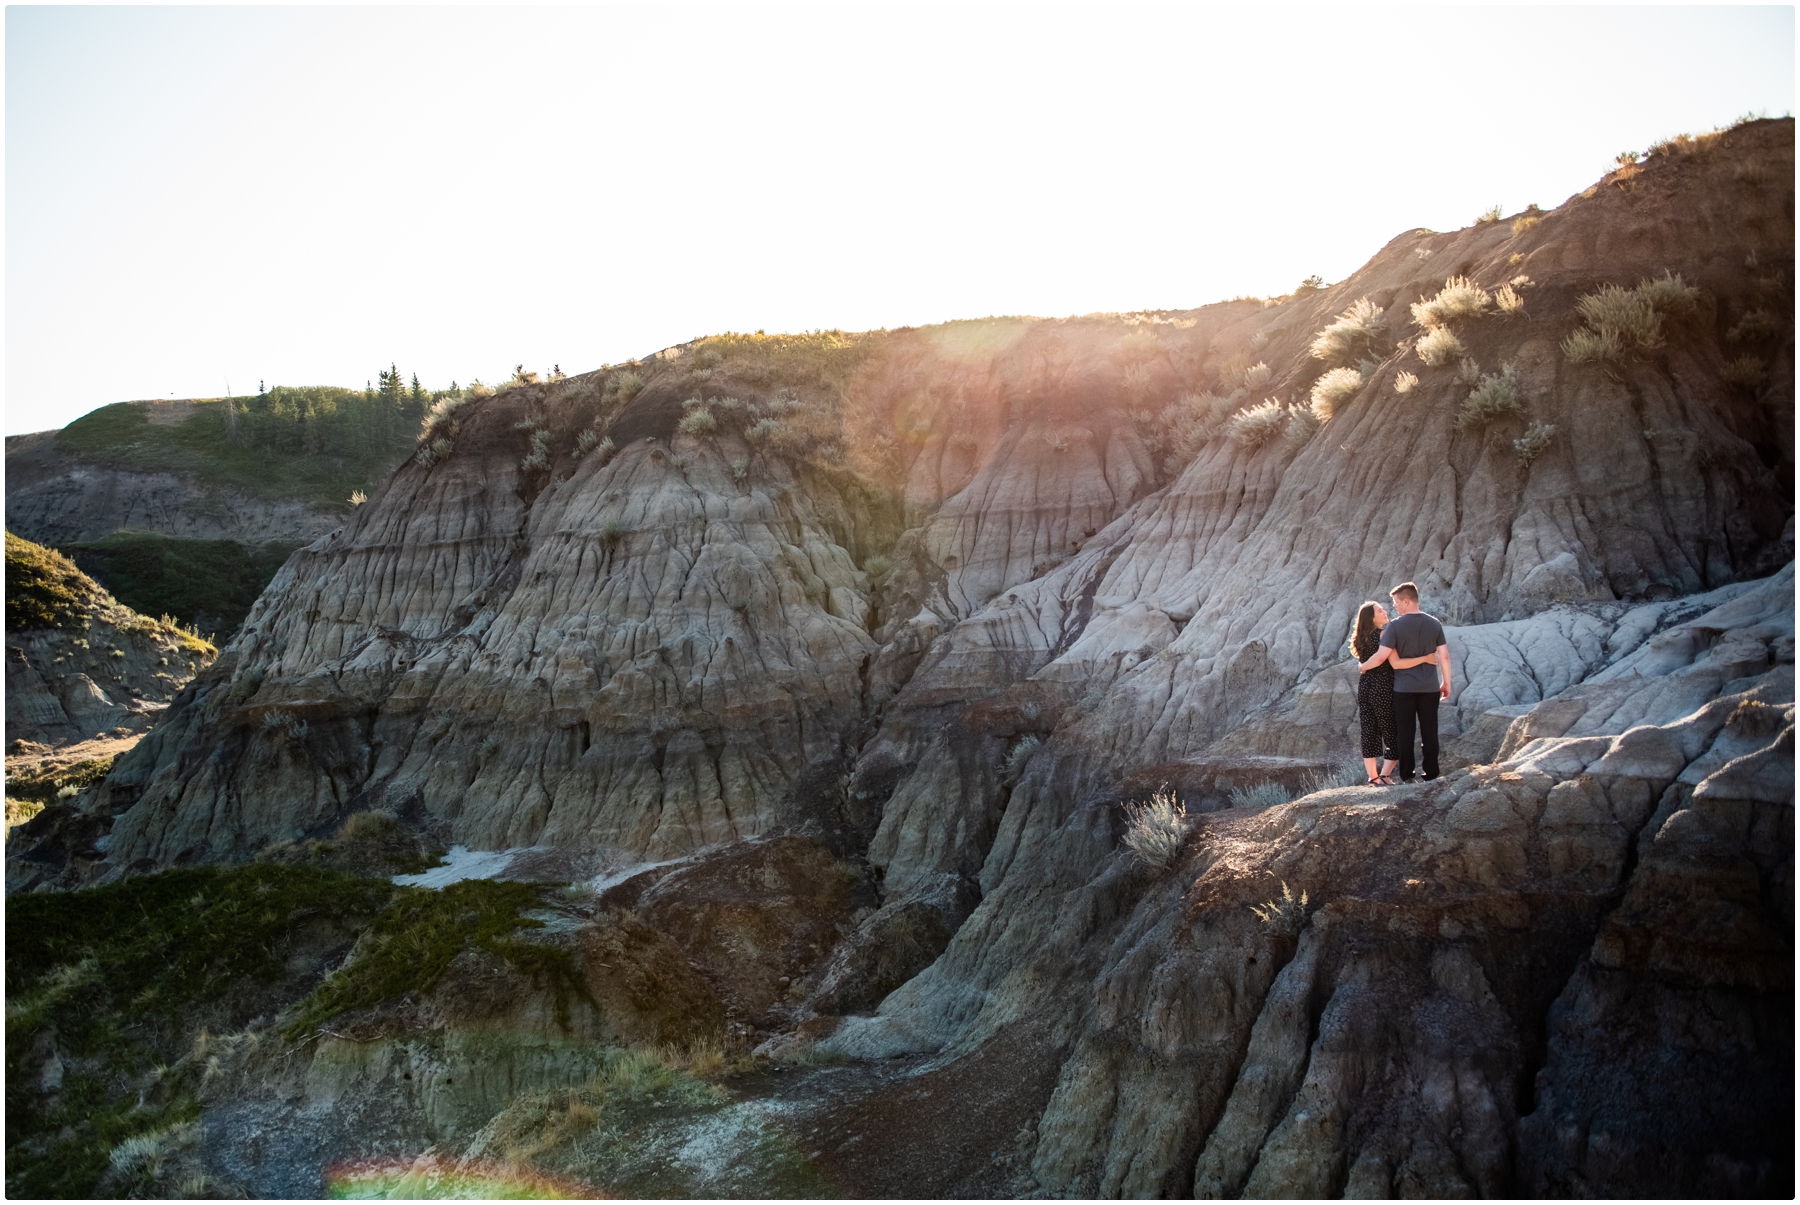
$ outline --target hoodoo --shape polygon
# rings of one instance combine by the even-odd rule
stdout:
[[[706,337],[630,364],[434,407],[415,454],[340,527],[293,554],[231,642],[79,808],[81,840],[11,840],[7,891],[122,883],[160,869],[249,862],[272,847],[330,840],[366,812],[503,879],[577,882],[548,926],[580,974],[573,1002],[533,972],[510,999],[466,966],[400,1002],[366,1003],[306,1038],[300,1072],[234,1054],[206,1107],[291,1129],[309,1167],[432,1144],[458,1159],[509,1158],[592,1183],[697,1192],[1142,1196],[1781,1195],[1793,1193],[1793,122],[1781,119],[1669,144],[1534,220],[1402,233],[1339,285],[1179,312],[975,321],[880,333]],[[744,1151],[784,1133],[797,1161],[742,1183],[692,1157],[661,1181],[562,1117],[527,1158],[520,1103],[595,1075],[584,1048],[718,1041],[794,1070],[787,1105],[764,1069],[730,1116]],[[1386,789],[1338,773],[1356,750],[1356,670],[1343,646],[1357,604],[1408,578],[1446,626],[1454,664],[1442,778]],[[217,1164],[258,1193],[319,1187],[296,1172],[225,1149]],[[1175,798],[1165,854],[1147,858],[1126,840],[1154,795]],[[323,1111],[399,1118],[375,1140]],[[474,1033],[513,1033],[507,1054],[477,1059]]]

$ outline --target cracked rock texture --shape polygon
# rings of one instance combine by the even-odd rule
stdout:
[[[1781,1195],[1792,1194],[1793,608],[1792,121],[1753,122],[1595,186],[1516,234],[1504,223],[1400,235],[1346,282],[1274,303],[1054,321],[1001,320],[825,340],[814,360],[744,336],[698,341],[632,365],[471,402],[435,430],[454,450],[410,461],[345,526],[295,554],[222,656],[111,776],[92,806],[111,844],[69,861],[65,885],[194,860],[234,859],[373,807],[470,849],[550,849],[617,883],[647,864],[754,862],[763,839],[801,834],[847,868],[786,945],[755,924],[710,928],[755,881],[722,869],[683,916],[683,874],[654,878],[638,916],[584,949],[639,950],[674,981],[718,984],[721,931],[790,981],[751,974],[704,1005],[777,1053],[800,1047],[1013,1077],[1021,1116],[1016,1190],[1058,1195]],[[1355,672],[1341,648],[1357,604],[1410,577],[1446,623],[1456,669],[1443,780],[1391,790],[1328,786],[1267,810],[1232,806],[1232,790],[1270,780],[1298,794],[1355,750]],[[1361,297],[1385,308],[1385,327],[1351,356],[1365,382],[1308,440],[1303,425],[1255,446],[1186,419],[1200,390],[1236,405],[1302,401],[1326,365],[1306,350],[1319,330]],[[1698,290],[1648,348],[1605,365],[1572,363],[1560,349],[1583,295],[1670,272]],[[1406,307],[1456,275],[1517,290],[1523,307],[1458,321],[1466,362],[1424,366]],[[1123,803],[1166,783],[1191,805],[1186,845],[1160,870],[1122,853]],[[1519,408],[1486,423],[1455,423],[1476,381],[1510,365]],[[816,867],[770,880],[770,916],[786,916]],[[1514,449],[1532,423],[1556,428],[1534,459]],[[1286,885],[1309,902],[1258,920]]]

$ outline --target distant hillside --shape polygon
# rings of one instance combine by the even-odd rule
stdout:
[[[10,530],[67,553],[128,606],[229,636],[290,551],[337,527],[353,509],[352,495],[371,493],[412,450],[424,410],[447,393],[403,387],[397,373],[383,375],[383,387],[363,392],[334,387],[279,387],[254,397],[122,402],[97,409],[60,430],[7,439],[7,517]]]

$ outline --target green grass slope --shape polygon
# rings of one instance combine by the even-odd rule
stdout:
[[[414,447],[420,419],[435,395],[398,389],[364,391],[321,386],[279,387],[255,397],[193,400],[185,416],[174,422],[154,422],[154,403],[124,402],[102,407],[74,421],[57,434],[57,450],[85,462],[134,471],[186,473],[204,484],[226,487],[261,498],[297,500],[322,509],[348,511],[351,492],[372,490]]]

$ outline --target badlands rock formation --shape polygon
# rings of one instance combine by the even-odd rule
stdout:
[[[516,852],[515,874],[597,879],[609,891],[582,947],[602,996],[631,942],[683,946],[696,999],[688,1029],[860,1057],[913,1056],[953,1092],[961,1067],[1000,1077],[1026,1124],[1011,1190],[1080,1195],[1784,1194],[1792,1191],[1793,123],[1780,120],[1669,148],[1551,211],[1449,233],[1403,233],[1347,281],[1272,304],[779,340],[726,335],[553,385],[520,387],[436,416],[415,457],[342,527],[294,555],[220,659],[112,775],[88,808],[109,835],[45,871],[9,862],[9,890],[234,858],[379,808],[449,844]],[[1444,714],[1456,771],[1421,787],[1327,789],[1264,811],[1222,806],[1259,779],[1297,783],[1353,752],[1354,674],[1341,649],[1355,605],[1408,577],[1450,626],[1457,690]],[[812,838],[841,865],[845,884],[796,944],[682,915],[686,887],[794,836]],[[1122,807],[1167,781],[1197,816],[1181,855],[1158,872],[1121,853]],[[1564,350],[1602,299],[1673,272],[1633,344],[1593,363]],[[1441,327],[1461,353],[1408,315],[1459,276],[1482,291]],[[1322,360],[1313,341],[1362,298],[1383,313]],[[765,888],[778,915],[823,872],[775,869]],[[910,1187],[923,1194],[975,1183],[964,1166]],[[740,876],[729,914],[756,908],[754,880]],[[1334,396],[1322,372],[1355,364],[1355,383]],[[1257,919],[1285,884],[1308,901]]]

